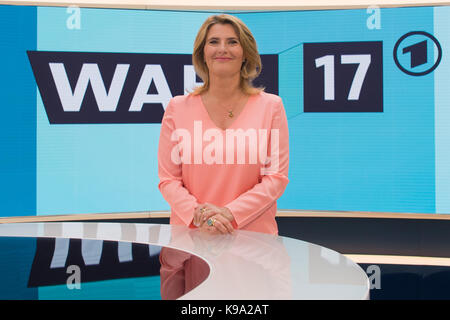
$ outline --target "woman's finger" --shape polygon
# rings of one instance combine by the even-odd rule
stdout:
[[[227,234],[231,233],[235,230],[234,229],[230,222],[224,217],[219,214],[208,219],[205,224],[214,227],[223,234]]]
[[[224,223],[226,223],[232,228],[233,228],[230,220],[229,219],[222,210],[218,209],[213,210],[209,208],[208,209],[203,216],[203,218],[202,223],[214,216],[219,215],[224,218]]]
[[[215,208],[208,207],[204,212],[202,216],[202,223],[207,221],[207,220],[213,216],[221,213],[221,211]]]
[[[206,212],[208,208],[203,205],[199,205],[194,211],[194,215],[193,224],[198,227],[203,223],[203,216],[205,212]]]
[[[219,232],[223,234],[227,234],[228,232],[227,228],[223,225],[221,221],[214,217],[213,217],[211,218],[210,218],[213,222],[212,226],[216,228]]]
[[[215,219],[216,223],[219,223],[222,228],[223,226],[223,229],[221,229],[222,232],[227,233],[233,233],[234,229],[230,221],[225,217],[221,214],[218,214],[211,218],[211,219]]]
[[[198,227],[202,232],[211,233],[209,234],[214,234],[221,233],[215,226],[208,224],[208,221],[204,221],[206,222],[201,222],[199,227]]]
[[[217,234],[221,232],[215,227],[211,226],[210,225],[209,227],[207,223],[203,223],[199,229],[203,232],[211,234]]]
[[[201,207],[199,206],[195,208],[193,216],[193,224],[198,227],[200,226],[200,211]]]

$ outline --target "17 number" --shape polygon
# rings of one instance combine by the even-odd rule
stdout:
[[[359,100],[361,89],[366,75],[371,62],[371,54],[360,54],[358,55],[341,55],[341,64],[358,64],[358,67],[354,76],[348,96],[348,100]],[[335,78],[334,55],[328,55],[315,59],[316,68],[324,66],[324,100],[335,100]]]

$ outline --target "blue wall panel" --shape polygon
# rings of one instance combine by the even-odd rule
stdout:
[[[32,71],[27,56],[26,50],[36,50],[36,7],[0,6],[0,44],[2,77],[0,77],[1,105],[0,130],[0,195],[1,211],[0,216],[24,216],[36,214],[36,84],[32,75]]]

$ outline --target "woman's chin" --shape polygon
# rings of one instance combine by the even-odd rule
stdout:
[[[240,75],[240,70],[231,70],[228,68],[217,68],[213,70],[210,70],[210,75],[214,77],[221,78],[228,78],[239,77]]]

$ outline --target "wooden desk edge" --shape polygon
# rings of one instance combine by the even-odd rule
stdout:
[[[0,218],[0,223],[14,223],[37,222],[89,221],[90,220],[111,220],[134,219],[169,218],[171,213],[168,211],[148,211],[144,212],[105,213],[74,214],[58,215],[23,216],[17,217],[4,217]],[[278,210],[277,217],[294,217],[333,218],[360,218],[383,219],[413,219],[436,220],[450,220],[450,214],[420,213],[401,213],[379,212],[366,212],[344,211],[322,211],[300,210]]]

